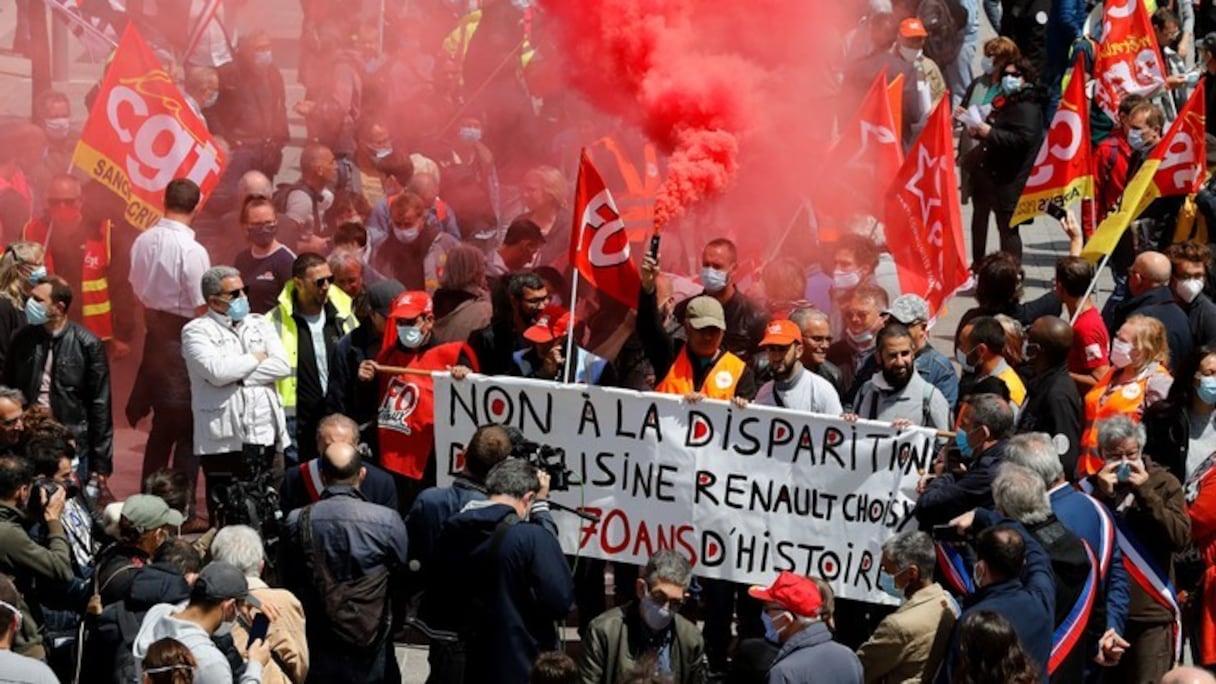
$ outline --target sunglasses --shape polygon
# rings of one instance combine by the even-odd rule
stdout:
[[[247,297],[250,289],[247,287],[238,288],[230,291],[220,292],[220,296],[226,297],[230,300],[242,297]]]
[[[331,275],[330,276],[317,278],[314,282],[317,288],[322,288],[327,287],[333,284],[335,280],[335,276]]]

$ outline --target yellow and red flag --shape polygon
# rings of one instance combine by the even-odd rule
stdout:
[[[1165,72],[1146,3],[1142,0],[1106,0],[1104,7],[1102,39],[1096,50],[1093,72],[1098,84],[1094,95],[1095,102],[1112,120],[1116,121],[1119,102],[1128,94],[1150,95],[1165,84]]]
[[[1206,153],[1205,124],[1205,84],[1201,81],[1162,140],[1158,142],[1126,187],[1115,210],[1108,214],[1083,249],[1082,256],[1096,262],[1113,250],[1129,225],[1157,198],[1190,194],[1198,191],[1204,180]]]
[[[171,77],[160,64],[135,27],[131,22],[127,27],[102,82],[98,96],[87,120],[73,157],[73,164],[127,202],[126,219],[139,228],[147,228],[163,214],[163,191],[174,178],[189,178],[200,187],[204,200],[219,182],[226,160],[204,122],[191,108]]]
[[[1093,196],[1093,181],[1090,142],[1088,101],[1085,92],[1085,75],[1082,56],[1078,56],[1071,78],[1039,151],[1032,171],[1023,190],[1010,225],[1018,225],[1034,217],[1045,213],[1050,204],[1065,206],[1079,199]]]

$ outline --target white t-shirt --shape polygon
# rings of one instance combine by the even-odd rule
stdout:
[[[844,412],[836,389],[824,378],[801,367],[788,388],[784,383],[778,388],[776,381],[768,381],[758,391],[753,403],[768,406],[777,406],[799,411],[838,416]]]
[[[328,357],[324,334],[325,320],[325,315],[323,312],[313,316],[303,315],[310,331],[320,384],[323,389],[328,387]]]
[[[35,659],[17,654],[7,649],[2,649],[0,653],[0,682],[18,684],[58,684],[58,679],[47,665]]]

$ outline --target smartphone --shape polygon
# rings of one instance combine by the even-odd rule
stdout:
[[[1129,482],[1131,471],[1130,464],[1127,462],[1123,462],[1116,470],[1117,483],[1125,483]]]
[[[254,618],[252,624],[249,629],[249,637],[246,648],[252,647],[253,643],[259,640],[265,640],[268,632],[270,621],[266,614],[262,613],[257,613]]]
[[[1063,206],[1055,203],[1049,203],[1046,208],[1048,215],[1057,220],[1064,221],[1067,215],[1067,213]]]
[[[932,526],[931,537],[936,541],[947,542],[962,542],[966,541],[966,536],[958,531],[953,525],[946,524]]]
[[[660,236],[658,233],[654,233],[650,239],[648,250],[648,255],[653,259],[657,260],[660,241]]]

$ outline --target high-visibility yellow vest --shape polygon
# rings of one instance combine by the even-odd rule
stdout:
[[[295,415],[297,403],[297,374],[299,353],[297,325],[293,317],[295,288],[294,281],[288,281],[280,294],[276,308],[269,315],[284,346],[292,373],[276,382],[276,387],[286,414],[289,418]],[[328,293],[328,302],[336,310],[339,329],[343,335],[348,334],[359,324],[352,312],[352,299],[335,286],[330,286]]]
[[[113,338],[112,306],[108,290],[108,271],[111,261],[111,222],[103,219],[95,231],[91,231],[84,241],[82,253],[80,307],[82,324],[102,340],[107,341]],[[51,233],[46,222],[38,217],[29,221],[22,229],[22,239],[44,245],[45,266],[50,273],[56,272],[49,244]]]

